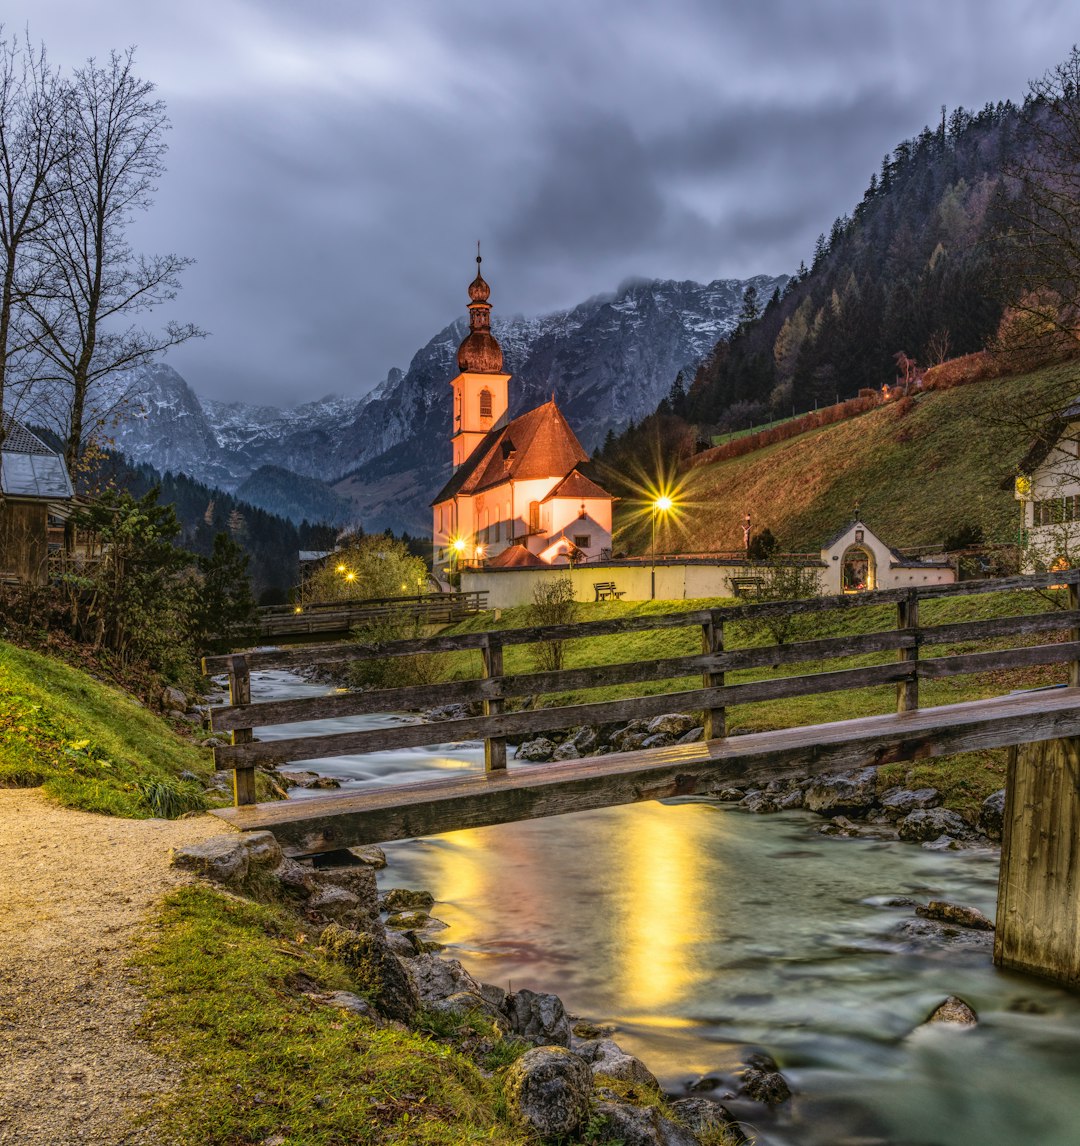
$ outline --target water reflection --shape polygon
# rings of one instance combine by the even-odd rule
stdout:
[[[777,1122],[763,1121],[761,1141],[786,1146],[900,1146],[1074,1146],[1080,1138],[1080,999],[1046,984],[993,970],[988,951],[912,951],[894,930],[911,910],[884,908],[881,899],[898,895],[952,899],[994,913],[998,858],[991,852],[943,854],[899,844],[822,838],[818,819],[799,812],[760,818],[702,802],[673,801],[586,812],[391,844],[382,884],[430,888],[439,899],[434,912],[451,926],[439,938],[480,978],[503,986],[556,991],[574,1013],[618,1024],[618,1040],[644,1060],[674,1090],[699,1074],[730,1070],[747,1044],[762,1045],[778,1058],[797,1095]],[[315,764],[353,784],[396,782],[454,768],[483,766],[479,745],[432,753],[416,750]],[[975,1031],[915,1030],[929,1012],[949,993],[963,996],[981,1015]]]

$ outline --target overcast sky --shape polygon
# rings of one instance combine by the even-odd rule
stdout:
[[[1061,60],[1080,34],[1080,4],[1050,0],[595,0],[387,0],[182,0],[8,0],[3,10],[8,30],[27,28],[66,67],[136,44],[139,74],[155,83],[172,116],[168,168],[152,211],[136,230],[142,250],[179,252],[197,260],[169,317],[195,321],[212,336],[172,352],[168,359],[203,396],[290,405],[332,392],[359,394],[376,384],[463,310],[478,237],[497,313],[543,313],[613,289],[627,276],[709,279],[790,272],[811,253],[815,236],[855,204],[885,153],[951,108],[1023,96],[1028,81]]]

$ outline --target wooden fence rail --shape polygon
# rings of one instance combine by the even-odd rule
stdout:
[[[677,711],[705,711],[707,739],[724,736],[724,711],[731,706],[889,684],[897,685],[897,711],[904,713],[919,709],[919,680],[1068,661],[1073,685],[1080,676],[1079,569],[1055,573],[768,604],[755,604],[679,613],[431,637],[376,645],[349,643],[254,651],[204,659],[204,673],[228,672],[231,704],[211,710],[212,729],[231,732],[233,744],[215,749],[217,765],[236,769],[236,803],[254,803],[253,770],[258,764],[420,746],[466,739],[484,738],[486,769],[499,772],[506,768],[505,738],[583,725],[619,722]],[[436,684],[259,703],[250,701],[250,671],[478,649],[482,662],[482,677]],[[506,646],[653,630],[699,629],[702,653],[652,660],[514,675],[504,672],[503,651]],[[884,604],[896,605],[897,627],[879,632],[764,647],[725,649],[724,623],[767,618],[781,613],[806,614]],[[1041,589],[1068,586],[1068,608],[1010,617],[937,625],[920,625],[919,602],[1018,589]],[[483,715],[448,721],[264,741],[252,739],[256,727],[476,701],[483,703]],[[504,702],[521,697],[670,679],[699,673],[702,687],[684,691],[506,712]],[[893,663],[728,684],[728,672],[895,651]],[[928,658],[920,654],[925,647],[1058,632],[1067,631],[1063,642]]]
[[[338,633],[347,633],[351,628],[379,620],[398,618],[417,621],[422,624],[447,624],[461,620],[486,608],[487,591],[470,592],[410,597],[381,598],[352,601],[322,601],[290,606],[270,606],[259,609],[259,630],[262,637],[276,637]]]

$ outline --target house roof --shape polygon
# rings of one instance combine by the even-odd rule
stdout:
[[[486,568],[509,568],[540,567],[546,564],[524,546],[519,543],[506,548],[495,557],[486,562]]]
[[[474,494],[511,480],[524,480],[569,474],[577,465],[588,461],[588,456],[553,400],[548,402],[489,432],[433,500],[434,506],[459,494]]]
[[[0,455],[0,490],[7,497],[68,501],[74,497],[74,492],[64,459],[27,428],[9,416],[4,414],[4,438]]]
[[[601,487],[579,471],[575,469],[559,482],[543,500],[545,502],[558,498],[562,498],[575,500],[600,498],[605,499],[610,499],[611,495]]]

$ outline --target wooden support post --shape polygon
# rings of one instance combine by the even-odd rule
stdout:
[[[485,678],[497,678],[503,676],[503,646],[495,640],[489,640],[482,650],[483,666],[483,674]],[[485,770],[489,772],[505,770],[507,766],[506,761],[506,737],[490,737],[485,740]],[[484,715],[498,714],[504,711],[504,701],[500,699],[491,699],[483,701]]]
[[[912,679],[897,683],[897,713],[917,710],[919,706],[918,663],[918,597],[917,590],[911,590],[906,598],[897,603],[897,629],[914,631],[916,638],[915,646],[898,649],[898,660],[902,663],[910,663],[912,668]]]
[[[723,653],[724,649],[723,624],[722,614],[714,612],[709,621],[702,625],[702,652],[707,655]],[[726,714],[724,708],[705,709],[704,722],[704,739],[708,740],[726,737]],[[725,682],[725,674],[720,672],[702,671],[702,688],[723,687]]]
[[[1009,749],[994,955],[996,965],[1044,977],[1075,990],[1080,984],[1080,756],[1080,740],[1060,739],[1025,744]]]
[[[1080,608],[1080,584],[1074,580],[1067,585],[1067,592],[1068,610],[1074,611]],[[1068,682],[1070,687],[1080,687],[1080,660],[1071,660],[1068,664],[1069,675]],[[1080,628],[1074,628],[1069,631],[1067,640],[1074,642],[1080,641]]]
[[[229,673],[230,702],[233,705],[251,703],[250,675],[245,656],[236,655],[231,658]],[[234,802],[236,806],[248,805],[257,803],[254,765],[234,767]],[[233,745],[249,743],[253,740],[252,728],[239,728],[232,731],[232,741]]]

